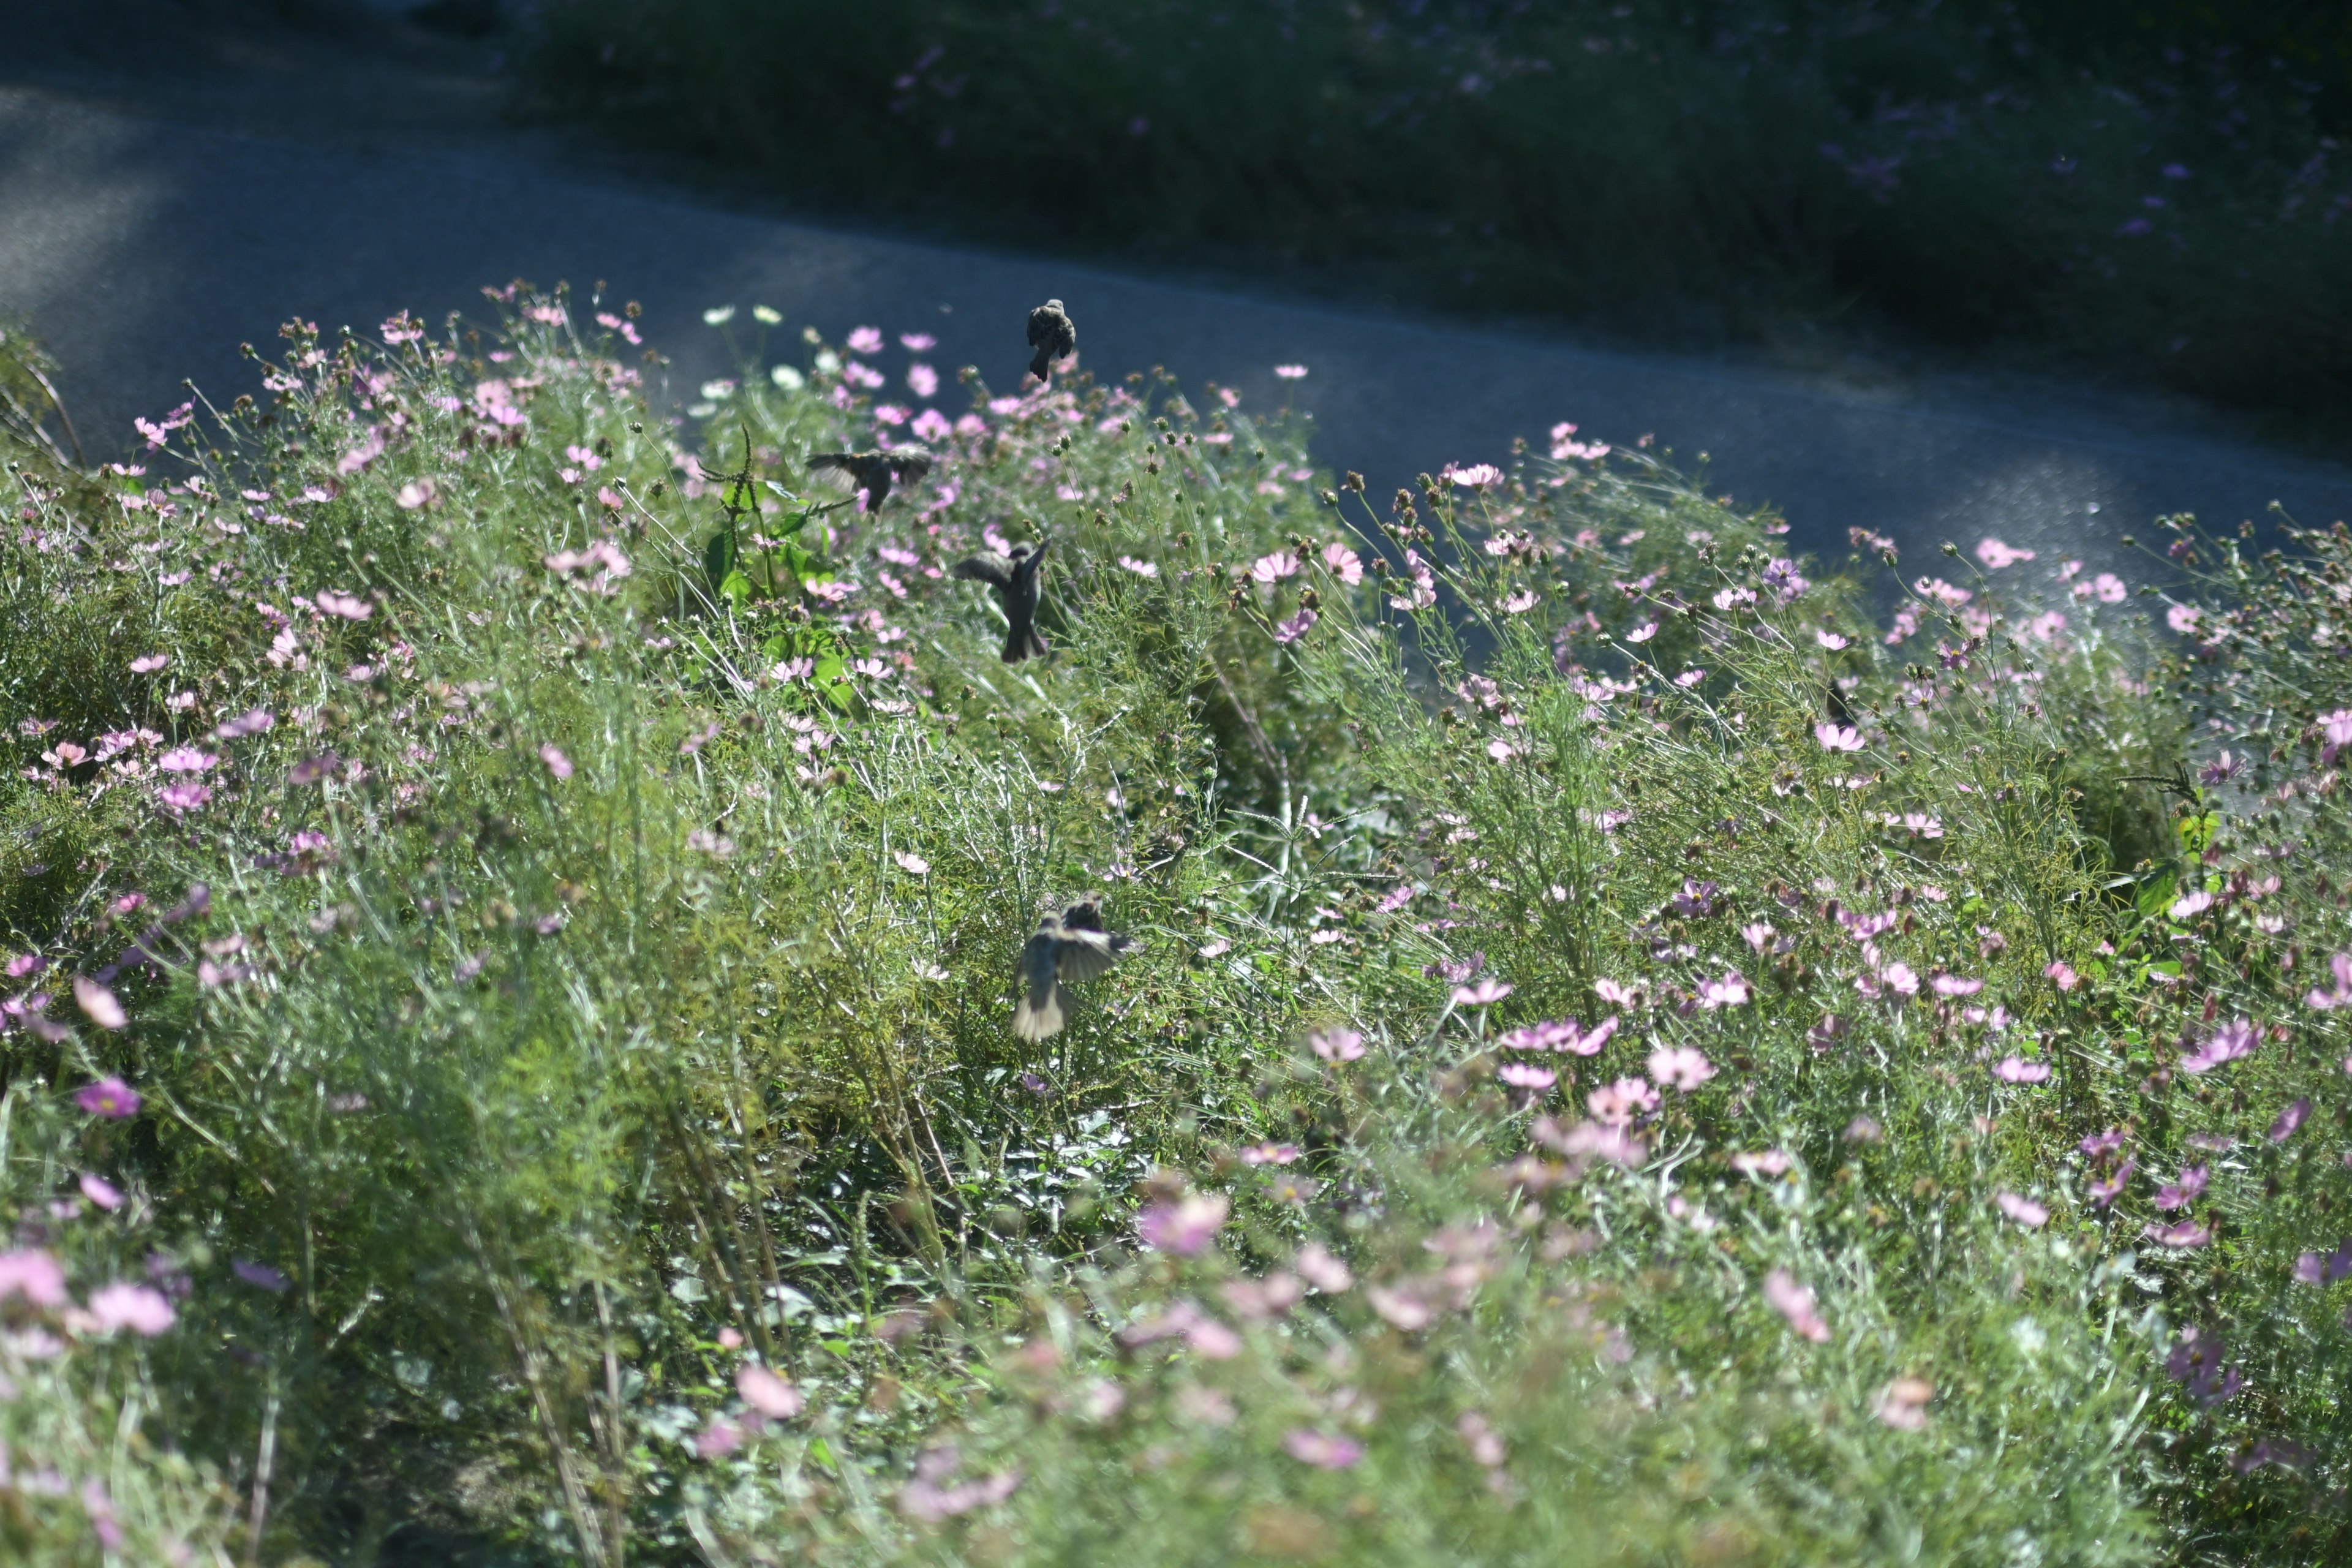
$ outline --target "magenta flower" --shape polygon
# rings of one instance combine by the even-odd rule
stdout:
[[[851,353],[863,355],[877,355],[883,351],[885,344],[883,335],[878,329],[869,326],[859,326],[852,331],[845,339],[845,345]]]
[[[156,798],[161,805],[174,814],[183,816],[201,808],[214,796],[212,787],[199,783],[184,780],[166,784],[156,791]]]
[[[2185,1168],[2177,1183],[2162,1184],[2154,1201],[2158,1211],[2170,1212],[2187,1207],[2206,1192],[2209,1180],[2209,1167],[2200,1165]]]
[[[2312,1103],[2308,1097],[2297,1099],[2283,1110],[2268,1131],[2268,1139],[2274,1143],[2284,1143],[2304,1124],[2310,1115]]]
[[[1557,1083],[1557,1074],[1550,1069],[1529,1064],[1513,1062],[1499,1068],[1497,1077],[1506,1084],[1516,1088],[1538,1090],[1549,1089]]]
[[[78,1185],[84,1196],[100,1207],[110,1212],[119,1210],[125,1202],[123,1194],[110,1183],[92,1173],[83,1173],[79,1179]]]
[[[1286,1142],[1265,1142],[1243,1150],[1240,1156],[1244,1163],[1255,1166],[1269,1164],[1286,1165],[1296,1162],[1302,1152],[1297,1144]]]
[[[2200,1075],[2228,1062],[2250,1056],[2259,1044],[2260,1031],[2250,1020],[2241,1018],[2221,1026],[2195,1052],[2184,1058],[2180,1063],[2181,1070],[2192,1076]]]
[[[2080,975],[2063,961],[2051,963],[2044,971],[2045,976],[2053,981],[2060,991],[2064,992],[2073,990],[2080,982]]]
[[[2214,903],[2214,895],[2209,891],[2200,889],[2183,895],[2169,906],[2168,913],[2174,921],[2186,921],[2203,911]]]
[[[117,1077],[110,1077],[80,1088],[76,1094],[76,1103],[85,1113],[109,1120],[126,1120],[138,1114],[143,1098]]]
[[[1931,985],[1937,994],[1947,997],[1956,997],[1974,994],[1983,989],[1982,980],[1965,978],[1957,975],[1938,973],[1932,978]]]
[[[274,726],[276,715],[268,710],[257,708],[222,723],[214,731],[215,739],[225,742],[244,738],[267,731]]]
[[[1813,1290],[1798,1283],[1785,1269],[1774,1268],[1768,1274],[1762,1288],[1766,1300],[1782,1316],[1801,1337],[1814,1342],[1827,1342],[1832,1336],[1830,1329],[1817,1312]]]
[[[1478,982],[1475,986],[1456,985],[1451,994],[1452,1005],[1483,1007],[1492,1005],[1510,995],[1516,987],[1508,984],[1498,982],[1490,976]]]
[[[1993,1068],[1994,1075],[2004,1081],[2016,1084],[2028,1084],[2047,1081],[2051,1076],[2051,1067],[2045,1062],[2031,1061],[2017,1056],[2009,1056]]]
[[[1277,644],[1289,645],[1297,642],[1318,619],[1316,609],[1302,606],[1293,617],[1276,626],[1274,636]]]
[[[747,1436],[740,1423],[722,1417],[714,1417],[709,1426],[697,1436],[695,1445],[698,1457],[708,1462],[727,1457],[740,1448]]]
[[[1221,1194],[1194,1193],[1173,1201],[1150,1204],[1138,1215],[1138,1235],[1146,1247],[1184,1257],[1196,1256],[1213,1245],[1229,1213],[1230,1202]]]
[[[142,1336],[152,1338],[165,1332],[175,1322],[175,1312],[168,1300],[150,1285],[119,1281],[101,1288],[90,1296],[88,1309],[102,1332],[127,1328]]]
[[[2144,1227],[2142,1235],[2168,1248],[2178,1249],[2191,1249],[2204,1247],[2211,1241],[2212,1234],[2209,1227],[2192,1219],[2188,1219],[2168,1226],[2151,1223]]]
[[[2011,1220],[2027,1228],[2038,1228],[2048,1221],[2050,1215],[2046,1206],[2028,1197],[2005,1191],[1998,1194],[1996,1201],[2002,1213]]]
[[[1452,483],[1459,488],[1479,489],[1499,484],[1505,477],[1500,469],[1490,464],[1478,464],[1452,469],[1450,475]]]
[[[1350,1468],[1360,1462],[1365,1452],[1361,1445],[1349,1438],[1309,1428],[1295,1428],[1286,1435],[1283,1444],[1286,1452],[1300,1462],[1323,1469],[1337,1470]]]
[[[2094,1181],[2089,1184],[2087,1191],[2095,1205],[2102,1209],[2107,1208],[2126,1188],[2137,1168],[2135,1160],[2126,1159],[2105,1179]]]
[[[2012,548],[1998,538],[1987,537],[1978,543],[1975,552],[1978,558],[1989,570],[2000,570],[2019,563],[2035,559],[2035,551]]]

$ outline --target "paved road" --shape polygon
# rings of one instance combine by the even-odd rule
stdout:
[[[1842,550],[1849,525],[1891,532],[1915,559],[1937,540],[1998,532],[2011,542],[2111,559],[2114,536],[2168,510],[2235,522],[2278,499],[2307,522],[2352,517],[2352,470],[2217,437],[2177,412],[2117,405],[2046,387],[1941,381],[1874,390],[1695,358],[1624,354],[1198,289],[1051,260],[909,243],[751,216],[614,177],[479,116],[466,134],[437,137],[423,123],[297,139],[267,115],[238,115],[239,98],[170,101],[157,119],[58,75],[11,85],[0,68],[0,315],[27,320],[66,363],[65,394],[91,447],[121,449],[134,415],[169,407],[190,375],[216,397],[249,388],[235,345],[264,342],[289,314],[362,329],[404,306],[430,317],[479,304],[478,285],[510,279],[596,280],[645,303],[649,338],[673,355],[676,393],[732,369],[728,346],[698,319],[709,304],[765,302],[837,338],[857,323],[937,334],[940,364],[977,363],[1001,390],[1018,381],[1025,309],[1057,294],[1081,324],[1086,364],[1111,374],[1164,363],[1192,385],[1213,378],[1266,407],[1289,394],[1315,413],[1318,457],[1368,473],[1379,493],[1423,468],[1503,457],[1513,435],[1537,437],[1562,418],[1620,444],[1651,432],[1686,462],[1709,453],[1710,489],[1785,510],[1801,546]],[[1277,383],[1273,365],[1307,363],[1307,381]]]

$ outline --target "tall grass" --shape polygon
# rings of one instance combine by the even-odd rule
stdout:
[[[2151,626],[2118,582],[1984,542],[1972,566],[1914,564],[1893,626],[1864,618],[1882,541],[1831,564],[1782,558],[1778,521],[1718,508],[1644,456],[1570,447],[1378,500],[1308,468],[1293,423],[1141,377],[884,411],[871,382],[908,379],[929,344],[868,331],[713,388],[696,450],[642,405],[612,302],[511,293],[497,324],[326,342],[297,322],[254,398],[154,418],[143,463],[85,474],[36,441],[13,447],[0,663],[14,753],[0,799],[0,910],[10,931],[0,1174],[17,1233],[0,1271],[8,1540],[28,1560],[923,1562],[2305,1563],[2337,1549],[2343,1088],[2335,886],[2338,536],[2261,562],[2181,528],[2177,602]],[[1040,910],[1089,889],[1140,945],[1037,1047],[1010,1036],[1012,965]],[[945,573],[985,540],[1050,532],[1046,660],[1005,667],[994,606]],[[803,490],[805,455],[880,432],[929,442],[932,475],[873,516]]]
[[[747,167],[796,201],[1034,246],[1247,267],[1485,315],[1552,317],[1697,340],[1781,339],[1862,327],[2033,361],[2084,364],[2280,416],[2344,404],[2352,199],[2341,154],[2352,40],[2336,9],[1894,4],[1723,0],[1701,5],[1412,4],[963,4],[908,0],[856,8],[722,0],[563,0],[534,10],[520,40],[530,93],[546,110],[602,120],[619,134]]]

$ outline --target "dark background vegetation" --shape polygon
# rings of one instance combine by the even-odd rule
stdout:
[[[727,162],[806,207],[1041,248],[1271,271],[1291,281],[1484,317],[1539,317],[1674,342],[1795,342],[1825,332],[2101,372],[2315,426],[2352,395],[2352,183],[2341,142],[2352,110],[2352,11],[2337,5],[1853,0],[1689,0],[1681,4],[1485,5],[1465,0],[1039,0],[980,5],[950,0],[546,0],[513,18],[526,94],[538,111],[595,118],[632,142]]]

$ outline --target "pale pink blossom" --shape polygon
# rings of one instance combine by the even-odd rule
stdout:
[[[1172,1201],[1164,1201],[1148,1205],[1138,1216],[1138,1235],[1146,1246],[1180,1256],[1194,1256],[1211,1247],[1230,1212],[1230,1201],[1221,1194],[1192,1193]]]
[[[1830,1329],[1818,1313],[1813,1290],[1799,1283],[1785,1269],[1776,1268],[1769,1273],[1763,1284],[1763,1293],[1768,1303],[1783,1317],[1801,1337],[1815,1342],[1827,1342],[1832,1336]]]
[[[1856,752],[1863,749],[1864,742],[1857,729],[1824,721],[1815,724],[1814,732],[1818,742],[1824,750],[1833,752]]]
[[[1315,1055],[1324,1060],[1335,1063],[1354,1061],[1362,1058],[1366,1053],[1363,1037],[1359,1032],[1342,1027],[1333,1027],[1310,1034],[1308,1043]]]
[[[1694,1091],[1717,1074],[1717,1069],[1702,1052],[1693,1047],[1663,1047],[1653,1052],[1646,1060],[1649,1072],[1661,1085],[1686,1093]]]
[[[89,1311],[102,1333],[127,1328],[143,1337],[153,1338],[168,1331],[175,1321],[175,1311],[163,1294],[146,1284],[119,1281],[100,1288],[89,1297]]]
[[[2026,1196],[2005,1191],[1997,1194],[1996,1201],[2002,1213],[2014,1222],[2028,1228],[2038,1228],[2048,1221],[2050,1215],[2046,1206]]]
[[[764,1366],[746,1362],[738,1371],[736,1381],[737,1390],[747,1405],[764,1417],[780,1420],[788,1419],[800,1414],[804,1405],[803,1396],[794,1384]]]

